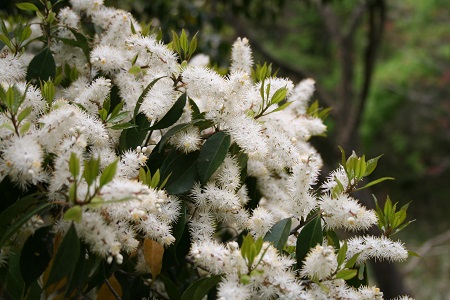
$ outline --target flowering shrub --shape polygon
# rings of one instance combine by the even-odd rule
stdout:
[[[353,153],[348,159],[342,149],[342,163],[322,184],[317,181],[323,160],[307,140],[326,131],[321,118],[327,113],[308,101],[314,91],[314,80],[307,79],[295,85],[288,79],[276,77],[268,64],[254,66],[249,41],[240,37],[233,45],[229,72],[223,76],[208,66],[208,56],[195,54],[196,37],[189,39],[186,32],[174,33],[172,42],[166,46],[149,27],[143,27],[127,12],[104,6],[102,1],[70,0],[71,6],[57,10],[48,0],[40,8],[30,3],[17,4],[19,8],[35,12],[37,17],[29,25],[2,23],[0,70],[1,128],[0,171],[3,193],[12,190],[19,194],[5,199],[0,219],[1,273],[4,294],[14,298],[77,298],[83,295],[129,299],[148,297],[167,299],[201,299],[209,293],[211,299],[380,299],[383,295],[377,287],[368,286],[366,263],[368,259],[402,261],[409,255],[402,243],[389,237],[405,227],[407,205],[399,209],[388,199],[383,208],[367,209],[351,196],[353,192],[390,178],[361,183],[376,168],[378,158],[368,160]],[[379,225],[381,237],[358,235],[346,240],[337,238],[336,230],[359,232],[374,226]]]

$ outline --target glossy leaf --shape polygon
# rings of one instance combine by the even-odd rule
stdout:
[[[292,222],[291,218],[287,218],[275,223],[266,235],[265,234],[264,241],[266,241],[271,242],[274,246],[276,248],[281,252],[286,244],[287,241],[290,234],[290,230],[291,228]]]
[[[155,124],[148,129],[152,129],[151,130],[167,128],[176,123],[181,116],[185,107],[187,98],[186,93],[183,93],[174,104],[171,109],[167,112],[165,116]]]
[[[34,234],[29,237],[23,245],[22,250],[20,257],[20,265],[21,275],[25,283],[30,284],[34,281],[39,278],[41,274],[45,271],[51,259],[51,255],[47,246],[50,238],[52,237],[48,234],[52,226],[50,226],[40,228],[34,232]]]
[[[303,227],[298,236],[296,244],[296,249],[297,269],[301,269],[302,265],[303,265],[303,261],[310,249],[314,247],[318,244],[322,244],[323,240],[321,216],[319,215],[313,219]]]
[[[198,172],[202,183],[205,184],[210,177],[220,166],[223,162],[230,146],[231,140],[230,136],[223,132],[217,132],[206,140],[202,148],[201,148],[198,160]]]
[[[58,282],[62,279],[66,277],[75,269],[79,255],[80,251],[80,241],[77,233],[73,224],[72,224],[62,240],[56,253],[52,267],[45,285],[47,287],[56,282]]]
[[[166,291],[170,299],[171,300],[180,300],[182,295],[175,284],[167,277],[162,275],[160,275],[159,278],[164,283]]]
[[[222,277],[222,275],[214,275],[214,276],[202,278],[196,281],[190,286],[187,289],[183,294],[181,298],[181,300],[202,300],[204,296],[208,294],[209,291],[219,283]]]
[[[33,216],[44,212],[50,209],[52,203],[46,202],[45,203],[41,203],[32,209],[28,211],[15,220],[14,223],[3,232],[0,241],[0,249],[6,241],[13,235],[16,234],[19,229]],[[16,217],[18,215],[13,215],[12,218]]]
[[[191,189],[195,182],[198,178],[197,167],[197,163],[198,151],[185,155],[181,155],[176,158],[170,165],[170,167],[166,170],[164,174],[170,174],[170,176],[165,187],[168,193],[177,195],[182,194],[187,192]]]
[[[56,64],[52,53],[50,48],[46,47],[40,51],[30,62],[28,66],[26,80],[29,81],[33,79],[47,80],[50,78],[54,78],[56,74]]]

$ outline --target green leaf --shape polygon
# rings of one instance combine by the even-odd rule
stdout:
[[[149,127],[149,122],[144,114],[140,113],[137,116],[134,122],[136,126],[128,129],[123,130],[119,139],[119,148],[121,152],[131,148],[135,148],[141,145],[147,136],[148,132],[147,128]]]
[[[219,283],[222,278],[222,275],[214,275],[214,276],[202,278],[196,281],[190,286],[189,286],[183,294],[181,298],[181,300],[202,300],[205,295],[207,295],[209,291]]]
[[[352,268],[355,264],[357,260],[361,253],[360,251],[359,253],[357,253],[350,258],[345,265],[345,268]]]
[[[4,45],[1,45],[0,43],[0,49],[1,49],[6,45],[9,49],[12,49],[13,47],[9,38],[4,34],[0,34],[0,40]]]
[[[25,286],[24,282],[21,276],[20,269],[20,257],[18,253],[11,251],[8,255],[8,270],[6,276],[2,278],[2,289],[5,288],[6,292],[2,291],[2,296],[10,296],[4,299],[24,299],[23,294]]]
[[[183,93],[177,100],[171,108],[162,119],[148,129],[154,130],[157,129],[161,129],[169,127],[176,123],[183,113],[184,107],[185,107],[187,98],[186,93]]]
[[[296,249],[297,269],[301,269],[304,259],[310,250],[310,249],[315,247],[318,244],[322,244],[323,238],[321,216],[319,215],[306,224],[300,232],[296,244]]]
[[[140,66],[136,65],[132,66],[128,71],[128,73],[129,73],[133,75],[139,74],[141,71],[142,70]]]
[[[208,138],[205,142],[200,151],[198,162],[198,171],[202,184],[205,184],[209,178],[220,166],[223,162],[230,147],[231,140],[230,136],[223,132],[217,132]]]
[[[0,215],[0,231],[6,228],[9,223],[13,220],[19,215],[23,213],[37,203],[41,202],[45,195],[35,193],[37,194],[31,194],[25,197],[18,200],[14,203],[5,209]]]
[[[188,55],[189,57],[192,56],[192,55],[195,51],[197,47],[197,32],[191,40],[189,47]]]
[[[80,252],[80,241],[73,223],[72,223],[69,229],[62,240],[60,245],[54,258],[53,264],[46,283],[45,284],[45,288],[52,284],[59,281],[65,277],[69,276],[76,267]]]
[[[163,135],[159,143],[158,152],[161,152],[167,142],[174,134],[178,132],[186,129],[190,127],[195,122],[190,122],[192,123],[184,123],[176,125],[169,129],[164,136]]]
[[[93,183],[98,175],[100,162],[99,159],[93,158],[90,159],[84,162],[84,165],[83,176],[89,186]]]
[[[273,95],[270,102],[271,104],[275,104],[280,102],[284,100],[286,97],[287,92],[287,88],[285,87],[278,89]]]
[[[171,300],[180,300],[182,295],[181,294],[177,287],[169,278],[165,276],[160,274],[158,277],[164,283],[165,289],[170,299]]]
[[[50,78],[54,78],[56,74],[56,64],[52,53],[49,47],[46,47],[40,51],[30,62],[28,66],[26,80],[31,81],[32,79],[47,80]]]
[[[177,33],[172,30],[172,47],[175,52],[179,53],[181,52],[180,41],[178,36]]]
[[[184,29],[182,29],[182,32],[180,36],[179,43],[180,41],[180,46],[184,53],[185,54],[187,53],[188,49],[188,41],[186,33]]]
[[[109,164],[103,171],[100,178],[100,187],[101,187],[112,181],[116,173],[118,161],[117,158],[113,163]]]
[[[24,27],[20,37],[20,41],[21,43],[28,39],[31,35],[32,33],[32,29],[31,31],[30,25],[28,25]]]
[[[198,151],[196,151],[186,155],[184,154],[176,157],[165,171],[164,174],[171,174],[166,184],[165,188],[169,194],[179,195],[188,192],[192,187],[197,179],[198,179],[197,166]]]
[[[0,249],[4,244],[4,243],[12,237],[32,216],[43,213],[49,210],[53,203],[45,202],[46,203],[41,203],[34,208],[26,212],[18,218],[14,220],[14,223],[3,232],[0,241]],[[15,208],[10,210],[9,208],[1,215],[3,216],[6,211],[13,211],[17,209]],[[17,215],[9,216],[10,220],[18,216]]]
[[[126,122],[127,123],[116,124],[109,127],[107,127],[113,130],[123,130],[133,128],[139,127],[137,125]]]
[[[361,190],[372,186],[387,180],[396,180],[392,177],[383,177],[381,178],[380,178],[376,180],[372,181],[368,183],[362,187],[355,189],[355,191]]]
[[[22,251],[20,257],[20,265],[21,275],[26,284],[31,284],[35,280],[44,272],[48,265],[51,259],[51,255],[47,246],[50,241],[51,237],[48,233],[50,232],[51,226],[46,226],[38,229],[27,239],[22,248]]]
[[[31,122],[29,121],[27,121],[21,125],[19,132],[21,136],[25,135],[31,127]]]
[[[347,280],[351,279],[356,276],[358,271],[354,269],[346,269],[339,271],[336,275],[336,279],[342,279]]]
[[[39,11],[39,10],[34,4],[26,2],[22,2],[24,3],[17,3],[16,5],[19,9],[27,11]]]
[[[290,102],[286,102],[272,111],[271,112],[271,113],[284,110],[286,108],[292,104],[293,103],[291,100]]]
[[[82,219],[82,210],[81,206],[77,205],[75,205],[67,210],[64,214],[64,220],[69,221],[74,221],[78,223],[80,223]]]
[[[113,113],[111,114],[109,119],[107,119],[107,122],[110,123],[116,123],[121,121],[125,119],[129,116],[130,112],[126,111],[121,111],[123,112],[117,113],[113,115]]]
[[[344,263],[346,256],[346,255],[348,248],[347,241],[344,241],[344,243],[340,248],[338,252],[337,258],[338,266],[338,267],[342,265]]]
[[[89,42],[86,36],[78,31],[76,28],[68,28],[75,37],[76,39],[76,43],[74,46],[81,48],[81,49],[85,56],[88,63],[90,63],[90,53]]]
[[[196,103],[190,98],[188,100],[190,106],[192,110],[192,118],[195,119],[199,116],[201,115],[201,113]]]
[[[372,159],[369,159],[366,164],[366,171],[364,175],[364,176],[368,176],[369,175],[376,169],[377,163],[379,159],[382,155],[379,156]]]
[[[80,162],[76,154],[77,153],[72,152],[70,157],[69,164],[69,170],[75,180],[78,176],[80,169]]]
[[[280,221],[273,225],[271,229],[266,234],[264,238],[264,241],[268,241],[272,243],[274,246],[276,248],[281,252],[286,244],[287,241],[290,234],[290,230],[291,228],[292,222],[291,218],[287,218]]]

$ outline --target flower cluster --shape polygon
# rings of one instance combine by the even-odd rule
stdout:
[[[9,180],[18,186],[24,195],[45,200],[20,228],[2,241],[0,261],[5,265],[18,240],[22,243],[38,228],[51,225],[51,233],[62,237],[75,229],[77,236],[87,246],[86,257],[96,256],[108,263],[131,264],[137,273],[151,272],[153,281],[148,288],[162,295],[170,295],[168,282],[158,278],[163,262],[143,241],[150,239],[166,249],[169,256],[175,254],[180,242],[188,243],[188,249],[182,258],[211,274],[223,276],[218,284],[218,299],[382,299],[382,293],[375,287],[353,288],[346,283],[368,259],[402,261],[408,257],[404,245],[384,237],[363,236],[351,238],[345,244],[332,242],[326,233],[338,229],[353,231],[366,230],[377,223],[379,217],[350,195],[363,175],[351,175],[349,167],[342,165],[317,189],[322,159],[309,142],[310,137],[325,133],[326,128],[319,117],[308,112],[308,102],[314,91],[314,81],[308,78],[295,85],[290,79],[273,76],[268,66],[254,65],[250,43],[246,38],[238,38],[233,45],[229,73],[223,76],[207,65],[210,60],[200,55],[187,62],[182,60],[181,49],[186,53],[191,51],[185,33],[168,45],[145,31],[128,12],[104,6],[103,1],[69,0],[71,6],[61,9],[55,19],[55,29],[43,49],[54,61],[54,69],[49,79],[25,73],[27,65],[39,64],[40,54],[11,54],[6,49],[0,57],[1,110],[0,115],[0,180]],[[320,233],[315,243],[302,250],[302,238],[312,226]],[[248,231],[247,241],[257,241],[247,250],[238,241]],[[87,19],[96,33],[81,31]],[[45,35],[40,28],[33,27],[33,36]],[[20,214],[10,222],[23,219]]]

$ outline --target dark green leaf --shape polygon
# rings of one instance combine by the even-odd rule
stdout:
[[[29,81],[33,79],[46,80],[50,78],[54,78],[56,74],[56,64],[52,53],[49,47],[46,47],[40,51],[30,62],[28,66],[26,80]]]
[[[89,43],[87,38],[84,34],[80,33],[77,29],[73,28],[69,28],[69,29],[76,39],[76,43],[74,46],[81,48],[86,58],[88,63],[90,63],[90,52]]]
[[[181,300],[202,300],[205,295],[215,286],[219,283],[222,277],[222,275],[214,275],[214,276],[202,278],[198,280],[191,285],[187,289],[183,294],[181,298]]]
[[[29,210],[25,213],[16,219],[12,225],[5,230],[2,234],[0,241],[0,249],[6,241],[13,235],[16,234],[19,229],[33,216],[44,212],[50,209],[52,203],[45,202],[35,206],[34,209]],[[17,215],[13,215],[15,216],[11,216],[11,218],[17,217]]]
[[[2,291],[2,295],[6,294],[10,296],[9,300],[10,299],[24,299],[23,293],[25,286],[24,282],[21,276],[20,267],[20,255],[14,252],[10,252],[8,255],[8,270],[6,278],[5,283],[3,283],[3,277],[2,280],[2,289],[4,286],[6,293]]]
[[[181,155],[176,158],[169,167],[169,168],[165,170],[165,174],[170,174],[168,181],[165,188],[169,194],[173,194],[177,195],[185,193],[189,191],[197,180],[198,179],[197,168],[197,163],[198,151],[185,155]]]
[[[192,118],[195,119],[201,114],[201,113],[196,103],[190,98],[188,100],[190,106],[192,110]]]
[[[109,128],[113,130],[122,130],[138,127],[137,125],[129,123],[123,123],[119,124],[116,124],[112,126],[108,127]]]
[[[3,211],[0,216],[0,230],[5,229],[8,224],[14,219],[18,217],[21,214],[25,212],[29,209],[34,205],[43,200],[45,195],[41,194],[32,194],[18,200]]]
[[[170,299],[171,300],[180,300],[182,296],[176,285],[167,277],[163,275],[159,275],[158,279],[162,280],[165,286],[166,291]]]
[[[169,127],[178,121],[182,114],[185,106],[186,104],[186,93],[183,93],[174,104],[171,109],[167,112],[165,116],[155,124],[148,129],[154,130],[157,129],[161,129]]]
[[[76,267],[80,252],[80,241],[73,223],[72,223],[69,229],[62,240],[60,245],[54,258],[54,261],[49,276],[45,285],[47,287],[52,284],[59,281],[70,274]]]
[[[281,253],[287,241],[290,234],[290,230],[291,228],[292,222],[291,218],[287,218],[278,222],[274,225],[272,227],[266,234],[264,238],[264,241],[268,241],[272,243],[276,249],[277,248]]]
[[[205,142],[200,151],[198,162],[198,172],[202,183],[205,184],[209,178],[220,166],[223,162],[230,146],[231,140],[230,136],[223,132],[217,132],[208,138]]]
[[[188,128],[193,125],[190,123],[183,123],[174,126],[168,130],[164,136],[163,135],[159,143],[158,152],[162,152],[161,151],[169,139],[176,133],[180,131],[184,130]]]
[[[310,249],[315,247],[318,244],[322,244],[323,240],[321,216],[319,215],[313,219],[303,227],[299,234],[296,245],[296,249],[297,269],[301,269],[304,259],[310,250]]]
[[[52,226],[50,226],[40,228],[34,232],[34,234],[29,237],[24,244],[22,250],[20,257],[20,265],[21,275],[23,279],[28,285],[38,278],[45,270],[50,262],[51,256],[49,249],[47,247],[51,238],[49,234],[48,234]]]
[[[142,114],[138,114],[135,120],[136,127],[131,128],[123,130],[119,139],[119,148],[121,152],[131,148],[135,148],[141,145],[145,139],[149,131],[144,129],[149,127],[149,123],[145,115],[141,113]]]

